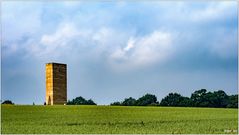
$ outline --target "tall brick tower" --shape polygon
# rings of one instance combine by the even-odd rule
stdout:
[[[67,100],[67,66],[66,64],[54,63],[47,63],[46,66],[46,105],[61,105],[66,104]]]

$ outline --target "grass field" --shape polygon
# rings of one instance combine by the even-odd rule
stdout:
[[[213,133],[229,133],[229,130],[235,130],[230,133],[236,134],[238,131],[238,109],[227,109],[205,108],[159,107],[134,107],[100,106],[31,106],[9,105],[2,105],[1,109],[2,115],[2,133],[16,133],[20,134],[27,133],[35,133],[58,134],[62,133],[66,134],[71,133],[99,133],[97,134],[106,133],[112,134],[119,133],[152,133],[150,134],[159,133],[193,133],[197,134],[200,133],[204,134]]]

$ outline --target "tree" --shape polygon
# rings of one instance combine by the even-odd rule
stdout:
[[[160,105],[163,106],[191,106],[191,102],[190,98],[181,96],[180,94],[176,93],[169,93],[169,95],[168,95],[164,98],[161,100]]]
[[[123,106],[149,106],[147,105],[151,106],[155,106],[159,105],[158,100],[157,102],[157,97],[155,95],[149,94],[147,94],[141,97],[137,100],[131,97],[127,98],[125,98],[123,102],[114,102],[109,105],[120,106],[122,105]]]
[[[228,102],[227,107],[230,108],[238,108],[238,94],[234,95],[228,96]]]
[[[122,104],[119,102],[114,102],[109,105],[113,106],[120,106]]]
[[[201,106],[199,107],[207,106],[205,103],[205,97],[207,90],[205,89],[200,89],[202,90],[198,90],[193,93],[192,92],[191,98],[193,105],[194,106],[196,107]]]
[[[214,93],[214,101],[213,99],[214,106],[212,107],[226,107],[228,103],[228,96],[224,91],[220,90],[216,91]]]
[[[158,104],[157,99],[158,98],[154,95],[150,94],[147,94],[141,97],[136,101],[136,105],[141,106],[145,106],[153,104]]]
[[[228,104],[228,95],[222,90],[220,90],[212,92],[207,92],[206,89],[202,89],[197,91],[196,91],[191,95],[191,99],[193,103],[193,106],[198,107],[226,107]]]
[[[96,105],[96,103],[91,99],[90,98],[87,102],[88,105]]]
[[[4,100],[6,101],[2,102],[2,104],[9,104],[14,105],[14,103],[10,100]]]
[[[127,98],[125,98],[125,99],[122,103],[123,106],[132,106],[136,105],[136,99],[135,99],[131,97]]]
[[[91,100],[86,100],[86,99],[80,96],[81,97],[77,97],[71,101],[69,99],[67,103],[69,105],[96,105],[96,104],[93,100],[89,99]]]

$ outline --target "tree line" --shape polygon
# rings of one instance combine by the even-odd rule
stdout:
[[[110,105],[115,106],[163,106],[182,107],[206,107],[225,108],[238,108],[238,94],[234,95],[228,95],[222,90],[215,91],[213,92],[209,92],[208,93],[206,89],[202,89],[196,91],[191,94],[191,97],[185,97],[181,95],[178,93],[170,93],[159,102],[158,103],[157,98],[156,96],[151,94],[147,94],[143,96],[138,99],[137,100],[131,97],[127,98],[124,99],[124,101],[111,103]]]
[[[156,96],[152,94],[146,94],[141,97],[137,99],[131,97],[127,98],[120,102],[119,101],[111,103],[110,105],[113,106],[162,106],[183,107],[205,107],[226,108],[238,108],[238,94],[232,95],[228,95],[222,90],[215,91],[211,92],[209,90],[209,93],[206,89],[202,89],[196,91],[192,93],[190,97],[186,97],[181,95],[178,93],[170,93],[159,102]],[[91,99],[87,100],[81,96],[67,101],[67,105],[98,105]],[[2,104],[14,104],[13,102],[9,100],[5,100]]]

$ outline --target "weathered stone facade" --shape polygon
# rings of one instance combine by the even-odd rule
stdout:
[[[67,66],[66,64],[54,63],[47,63],[46,66],[46,105],[61,105],[66,104],[67,100]]]

